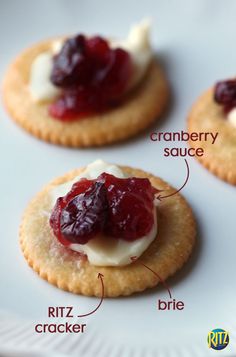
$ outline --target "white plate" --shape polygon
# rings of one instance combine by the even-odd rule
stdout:
[[[209,173],[195,161],[189,159],[190,179],[183,193],[193,207],[198,223],[198,242],[194,254],[184,268],[168,281],[174,297],[185,302],[185,311],[158,312],[155,306],[158,298],[167,298],[167,293],[162,287],[128,298],[106,299],[97,313],[88,319],[87,333],[80,336],[40,336],[34,334],[32,326],[37,321],[47,322],[47,306],[76,305],[81,313],[89,311],[97,305],[99,299],[77,296],[61,291],[40,279],[27,265],[22,256],[18,244],[18,228],[22,212],[31,197],[49,180],[71,169],[88,163],[97,158],[141,168],[158,175],[179,188],[185,178],[185,165],[182,159],[166,159],[162,157],[163,144],[159,145],[149,141],[148,132],[131,141],[105,148],[82,150],[75,150],[53,146],[37,140],[26,133],[12,122],[4,110],[0,107],[1,203],[1,288],[0,301],[5,317],[0,324],[1,333],[0,344],[3,354],[14,356],[16,351],[33,350],[46,356],[52,350],[65,355],[102,356],[114,356],[202,357],[214,355],[214,351],[207,348],[207,333],[218,326],[229,331],[231,339],[229,346],[218,355],[225,356],[234,356],[235,340],[235,272],[236,265],[235,188],[219,180]],[[151,129],[162,131],[177,131],[185,128],[187,112],[197,96],[217,80],[236,75],[235,24],[236,2],[232,0],[225,2],[218,0],[187,0],[166,2],[153,0],[137,1],[126,0],[114,1],[44,1],[36,2],[23,0],[19,1],[1,1],[0,24],[1,62],[0,73],[2,77],[8,64],[22,49],[39,40],[58,34],[80,31],[125,36],[130,24],[139,20],[144,16],[151,16],[153,20],[153,44],[168,73],[173,88],[173,99],[171,108],[163,121]]]

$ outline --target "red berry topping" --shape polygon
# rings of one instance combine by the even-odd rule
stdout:
[[[230,80],[218,82],[215,87],[214,98],[217,103],[223,105],[223,106],[225,113],[227,113],[235,107],[236,107],[236,79],[232,80]]]
[[[154,195],[158,191],[152,187],[149,179],[135,178],[120,179],[107,173],[104,173],[95,180],[89,180],[83,179],[74,184],[70,192],[65,196],[58,199],[52,213],[50,220],[50,224],[55,235],[62,244],[67,245],[74,243],[85,244],[100,233],[105,235],[130,241],[135,240],[149,233],[154,223],[153,211],[154,207],[153,203]]]
[[[106,220],[108,203],[107,204],[106,190],[103,182],[95,182],[89,189],[82,193],[74,197],[66,206],[62,212],[60,223],[60,227],[61,233],[65,239],[75,243],[84,244],[88,242],[90,238],[100,232],[103,228]]]
[[[57,200],[52,212],[50,219],[50,224],[53,229],[54,234],[55,234],[58,239],[62,244],[67,245],[71,243],[71,242],[66,240],[61,233],[61,214],[64,209],[71,200],[75,197],[85,192],[90,188],[93,183],[93,181],[85,179],[81,179],[79,182],[74,184],[68,194],[63,197],[59,197]]]
[[[105,184],[107,188],[107,193],[109,204],[109,219],[105,228],[105,232],[110,236],[127,240],[132,241],[145,235],[150,232],[154,222],[153,215],[153,209],[154,189],[148,179],[135,178],[120,179],[105,173],[100,176],[105,178]]]
[[[96,112],[100,112],[117,103],[124,92],[126,88],[132,72],[131,58],[127,52],[119,48],[111,49],[106,41],[100,37],[87,38],[81,35],[68,39],[64,44],[59,54],[54,57],[51,78],[53,84],[63,89],[63,95],[49,106],[49,113],[56,118],[64,120],[68,120],[80,117]]]

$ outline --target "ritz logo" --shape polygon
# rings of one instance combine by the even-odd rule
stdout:
[[[227,331],[218,328],[213,330],[208,333],[208,347],[213,349],[216,350],[222,350],[227,347],[227,346],[229,343],[229,334]]]

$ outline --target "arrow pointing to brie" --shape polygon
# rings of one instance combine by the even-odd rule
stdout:
[[[172,297],[170,289],[166,283],[156,272],[146,265],[144,263],[140,262],[138,262],[142,265],[147,269],[150,271],[157,277],[164,287],[168,292],[170,299],[172,299]],[[138,258],[136,256],[133,256],[129,258],[132,260],[130,261],[135,262]]]

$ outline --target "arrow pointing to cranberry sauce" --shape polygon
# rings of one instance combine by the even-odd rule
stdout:
[[[171,292],[169,287],[166,283],[160,276],[160,275],[156,273],[156,272],[146,265],[144,263],[140,262],[138,262],[142,265],[147,269],[153,273],[159,280],[163,286],[168,292],[170,299],[172,299],[172,297]],[[130,261],[135,262],[138,258],[137,256],[133,256],[129,258],[132,260]]]
[[[189,177],[189,167],[188,163],[186,159],[184,159],[186,164],[187,170],[187,175],[185,181],[181,187],[176,191],[175,191],[168,195],[163,195],[159,194],[159,195],[155,197],[160,201],[163,199],[170,197],[176,194],[182,190],[184,188],[188,181]]]
[[[86,314],[79,315],[76,317],[82,318],[80,317],[85,317],[91,315],[97,311],[101,305],[104,299],[104,284],[103,279],[104,275],[100,273],[99,272],[97,278],[100,279],[101,285],[101,299],[98,305],[95,309],[90,312]]]

